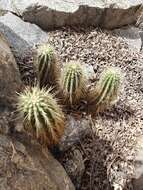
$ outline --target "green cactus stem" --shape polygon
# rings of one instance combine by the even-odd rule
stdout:
[[[40,87],[40,88],[48,86],[55,86],[58,80],[60,72],[58,63],[57,58],[57,57],[53,48],[47,44],[42,44],[44,45],[40,45],[37,50],[36,63],[36,69],[39,83]]]
[[[121,86],[122,76],[120,70],[117,68],[109,68],[103,72],[99,81],[96,86],[95,90],[93,90],[91,97],[91,104],[94,105],[97,111],[102,111],[113,105],[117,102],[120,90],[121,90]]]
[[[51,89],[46,90],[44,89],[40,89],[37,87],[32,87],[31,89],[27,89],[22,93],[19,95],[18,108],[23,118],[24,129],[33,134],[40,142],[40,143],[48,145],[48,146],[57,144],[62,136],[63,134],[65,125],[64,120],[64,115],[60,107],[57,103],[52,94],[48,93]]]
[[[61,75],[60,85],[59,85],[63,94],[65,100],[71,105],[79,102],[82,97],[84,97],[86,89],[86,76],[84,70],[82,66],[79,62],[75,61],[70,61],[72,62],[67,63],[64,69],[62,74]]]

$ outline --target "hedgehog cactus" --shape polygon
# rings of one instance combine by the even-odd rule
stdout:
[[[40,87],[44,87],[50,85],[55,85],[58,79],[59,75],[59,70],[56,56],[54,51],[52,47],[51,48],[48,44],[44,44],[44,45],[39,46],[37,52],[36,66],[38,78],[40,86]]]
[[[92,96],[92,104],[94,104],[97,111],[101,111],[109,107],[115,103],[117,101],[120,89],[121,83],[121,78],[122,80],[121,74],[119,70],[120,69],[114,68],[110,68],[106,70],[105,70],[102,75],[97,85],[95,90],[93,91]]]
[[[83,69],[80,63],[78,62],[72,61],[68,63],[67,64],[64,69],[61,77],[60,84],[61,89],[64,95],[65,100],[69,102],[70,104],[71,105],[78,102],[84,95],[86,87],[86,77]]]
[[[49,94],[50,88],[49,90],[41,89],[41,91],[38,87],[34,87],[30,90],[26,89],[21,95],[20,93],[19,99],[18,108],[24,119],[23,122],[25,130],[32,133],[42,144],[51,145],[57,144],[59,140],[63,134],[64,130],[64,116],[61,109],[57,103],[55,99],[53,99],[53,95]]]

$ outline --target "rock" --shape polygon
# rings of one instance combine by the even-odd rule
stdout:
[[[50,1],[36,0],[28,0],[30,1],[24,0],[0,0],[0,5],[1,9],[8,10],[17,14],[18,15],[22,16],[24,20],[36,24],[42,28],[47,30],[68,25],[70,26],[77,25],[82,25],[86,26],[88,25],[99,26],[110,29],[134,23],[136,20],[136,12],[142,3],[142,0],[130,0],[132,1],[124,0],[111,0],[105,1],[101,0],[97,1],[91,0],[85,1],[87,0],[80,0],[76,1],[72,0],[54,0]]]
[[[11,137],[0,135],[0,169],[1,167],[0,174],[0,189],[5,190],[45,190],[43,189],[52,190],[75,190],[75,189],[71,181],[67,175],[64,169],[60,164],[46,149],[42,149],[42,147],[38,144],[33,141],[33,143],[28,137],[23,134],[16,134],[15,136]]]
[[[75,147],[77,146],[73,146],[69,151],[64,154],[64,158],[61,159],[63,159],[62,162],[64,163],[62,163],[67,173],[70,177],[76,188],[76,189],[80,189],[81,185],[81,180],[83,176],[84,170],[85,172],[85,167],[83,158],[82,154],[78,148]]]
[[[103,23],[102,21],[101,26],[108,29],[112,29],[122,27],[122,26],[131,24],[135,23],[137,19],[136,16],[136,12],[142,4],[142,0],[124,0],[126,1],[122,0],[118,1],[119,0],[109,0],[107,4],[108,4],[108,8],[105,9],[105,11],[103,15]]]
[[[18,69],[15,60],[8,43],[2,34],[0,34],[0,133],[8,133],[11,126],[13,125],[10,125],[12,117],[13,117],[13,113],[16,101],[16,96],[17,98],[16,92],[19,92],[21,88],[22,84],[20,78],[19,70]]]
[[[1,10],[0,8],[0,16],[6,15],[5,14],[9,11],[3,10]]]
[[[16,97],[16,92],[18,92],[19,91],[21,87],[21,83],[19,71],[16,64],[15,60],[8,43],[2,34],[0,34],[0,112],[3,112],[5,109],[5,107],[10,108],[15,101]]]
[[[140,31],[139,35],[140,35],[142,43],[141,46],[141,51],[143,48],[143,31]]]
[[[125,27],[121,29],[118,29],[114,30],[114,33],[123,38],[127,43],[130,49],[134,50],[133,51],[135,50],[139,52],[141,49],[142,45],[141,30],[139,28],[132,26],[128,26],[130,27]]]
[[[7,1],[3,0],[0,0],[0,10],[5,10],[13,12],[16,12],[16,10],[14,10],[14,5],[12,1],[10,0],[5,0]]]
[[[140,5],[140,8],[138,10],[136,14],[137,19],[136,26],[137,26],[141,29],[143,30],[143,3],[141,7]]]
[[[136,148],[135,163],[135,179],[133,179],[133,182],[134,190],[143,190],[143,136],[142,136],[138,138]]]
[[[89,127],[91,120],[88,118],[79,118],[77,119],[71,115],[70,115],[68,116],[67,117],[67,126],[66,126],[64,135],[61,140],[59,144],[59,150],[63,152],[68,150],[73,146],[79,143],[79,139],[80,140],[85,137],[85,135],[89,134],[90,132],[90,127]]]
[[[31,48],[35,45],[42,43],[47,41],[47,33],[43,32],[39,27],[33,24],[28,23],[23,21],[23,20],[11,13],[8,13],[3,16],[0,17],[0,32],[4,34],[8,40],[11,46],[16,57],[24,57],[24,56],[29,50]]]
[[[96,76],[96,74],[95,74],[93,66],[88,64],[85,64],[86,71],[87,77],[89,80],[95,80]]]
[[[92,121],[90,116],[87,116],[83,118],[81,116],[77,117],[74,115],[72,114],[67,116],[67,126],[66,126],[64,135],[62,138],[60,144],[59,142],[58,151],[60,152],[55,152],[58,158],[64,167],[68,175],[69,175],[77,190],[80,189],[81,185],[82,178],[85,170],[84,157],[83,159],[82,153],[78,146],[83,140],[86,136],[92,132],[93,132],[90,127]],[[59,159],[58,156],[61,154],[62,155]]]

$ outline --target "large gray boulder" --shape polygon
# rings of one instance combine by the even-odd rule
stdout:
[[[0,32],[0,133],[8,133],[11,125],[8,124],[12,121],[11,120],[13,111],[15,106],[17,95],[16,93],[20,91],[22,86],[22,83],[21,83],[19,71],[17,67],[16,62],[10,48],[8,43],[2,34]]]
[[[23,19],[29,22],[34,23],[38,25],[42,28],[47,30],[68,25],[70,26],[77,25],[86,25],[101,26],[108,29],[115,28],[125,25],[131,24],[136,21],[136,13],[141,4],[143,3],[142,0],[106,0],[108,1],[100,0],[77,0],[79,1],[71,0],[27,0],[0,0],[0,5],[1,9],[8,10],[17,14],[23,17]]]
[[[42,147],[33,141],[33,143],[28,137],[21,134],[18,134],[12,137],[8,136],[0,135],[0,169],[1,167],[0,174],[0,189],[3,190],[60,190],[75,190],[75,189],[71,181],[67,175],[64,169],[56,159],[46,150],[42,149]]]
[[[13,102],[15,102],[16,98],[16,92],[18,92],[21,88],[21,83],[19,71],[16,64],[15,60],[10,48],[9,47],[8,43],[2,34],[0,32],[0,111],[5,107],[11,107]]]
[[[28,23],[29,22],[24,22],[22,19],[15,15],[11,13],[7,13],[0,17],[0,32],[3,33],[9,42],[16,56],[18,55],[20,57],[24,57],[24,56],[29,50],[30,49],[34,47],[34,45],[41,44],[39,43],[45,42],[48,40],[48,36],[46,32],[42,31],[39,27],[34,24]]]

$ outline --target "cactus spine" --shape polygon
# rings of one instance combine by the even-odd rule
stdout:
[[[60,84],[61,89],[63,92],[65,100],[69,102],[70,104],[71,105],[77,103],[84,95],[86,88],[86,77],[83,69],[80,63],[78,62],[72,61],[68,63],[67,64],[64,69],[61,77]]]
[[[64,116],[60,107],[57,103],[53,97],[54,96],[49,93],[50,89],[47,90],[43,89],[39,89],[38,87],[34,87],[30,89],[32,90],[27,89],[21,94],[19,95],[19,99],[18,108],[24,119],[23,122],[25,130],[32,133],[42,144],[51,145],[57,144],[62,135],[63,135],[65,123],[64,125]]]
[[[102,111],[107,108],[114,104],[115,104],[116,100],[117,101],[121,85],[121,79],[122,81],[121,72],[116,68],[110,68],[106,70],[102,73],[102,74],[100,79],[97,85],[95,90],[93,90],[92,95],[92,104],[94,104],[96,108],[97,112],[100,111]]]
[[[55,54],[54,49],[47,44],[43,44],[38,47],[37,53],[36,66],[37,72],[40,88],[47,86],[55,85],[58,79],[59,75],[59,69],[56,55]]]

